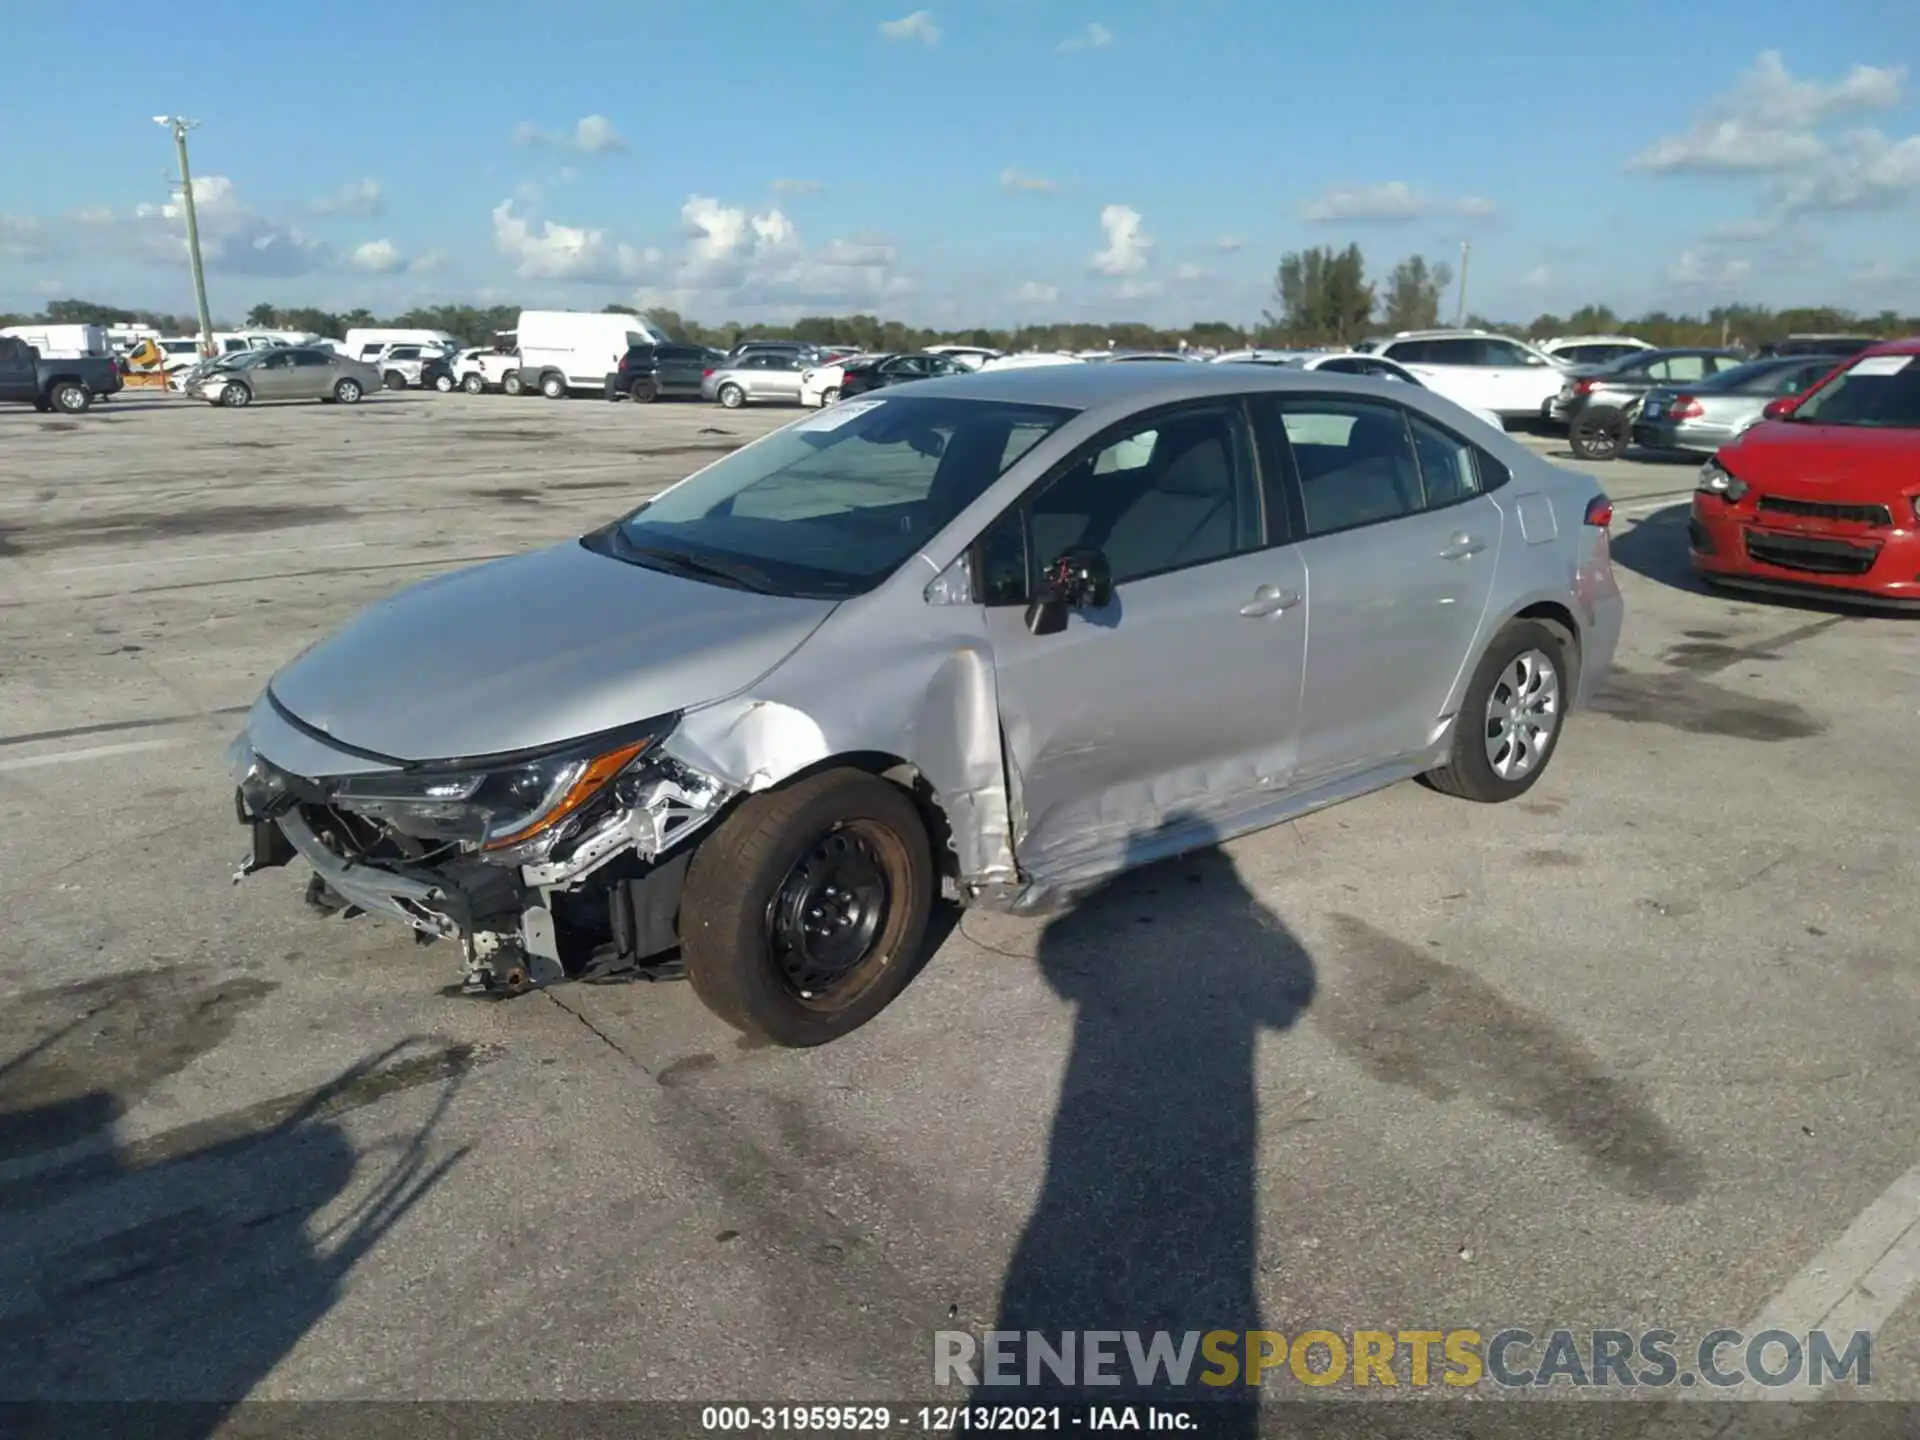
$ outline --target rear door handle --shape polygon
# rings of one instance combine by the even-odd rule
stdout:
[[[1478,553],[1485,548],[1485,542],[1479,537],[1460,532],[1455,534],[1448,543],[1439,553],[1440,557],[1451,560],[1465,558]]]
[[[1240,614],[1249,617],[1260,617],[1272,615],[1287,610],[1298,604],[1301,598],[1298,592],[1281,589],[1272,585],[1262,585],[1255,591],[1254,598],[1240,608]]]

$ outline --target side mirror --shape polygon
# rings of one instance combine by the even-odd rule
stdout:
[[[1782,420],[1791,416],[1797,407],[1799,397],[1781,397],[1768,402],[1763,409],[1763,418],[1770,420]]]
[[[1093,547],[1075,547],[1063,552],[1042,574],[1039,594],[1028,607],[1026,619],[1030,632],[1036,635],[1053,634],[1065,628],[1068,609],[1102,609],[1112,601],[1114,588],[1110,564],[1103,552]]]

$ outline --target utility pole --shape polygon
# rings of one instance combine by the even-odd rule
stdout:
[[[1464,327],[1466,316],[1466,303],[1468,268],[1471,247],[1470,242],[1462,241],[1460,249],[1461,258],[1456,315],[1456,328]]]
[[[199,123],[172,116],[155,116],[153,122],[171,130],[176,144],[192,276],[194,285],[203,357],[211,357],[215,354],[200,244],[192,180],[188,157],[187,132]]]

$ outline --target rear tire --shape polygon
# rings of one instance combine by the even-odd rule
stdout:
[[[1572,695],[1571,672],[1566,640],[1560,631],[1534,620],[1514,620],[1502,628],[1474,671],[1455,721],[1451,753],[1446,764],[1422,777],[1431,787],[1443,793],[1480,803],[1499,803],[1519,797],[1536,783],[1553,757]]]
[[[722,407],[732,409],[741,407],[745,402],[745,393],[738,384],[728,383],[719,388],[716,398]]]
[[[450,375],[440,375],[435,378],[434,387],[437,392],[444,394],[452,392],[456,387],[455,382]]]
[[[567,397],[567,387],[563,378],[555,373],[542,377],[540,384],[541,393],[549,400],[559,400]]]
[[[350,378],[340,380],[335,386],[332,398],[339,403],[351,405],[359,402],[363,393],[360,383]]]
[[[835,769],[745,800],[692,856],[681,899],[682,954],[695,992],[713,1013],[745,1033],[788,1047],[816,1046],[845,1035],[873,1018],[903,991],[917,969],[936,885],[927,833],[911,800],[890,782],[860,771]]]
[[[658,398],[658,388],[656,382],[650,379],[642,378],[634,381],[628,392],[631,400],[638,404],[651,404]]]
[[[519,396],[523,394],[525,387],[518,373],[510,373],[502,380],[502,391],[509,396]]]
[[[463,378],[461,387],[468,395],[481,395],[485,389],[485,380],[480,374],[470,374]]]
[[[831,387],[822,392],[821,401],[821,407],[824,408],[836,404],[840,397],[840,390],[836,387]]]
[[[1630,440],[1630,423],[1622,410],[1610,406],[1597,410],[1584,410],[1574,419],[1569,430],[1569,446],[1578,459],[1596,461],[1611,461],[1624,453]]]
[[[392,391],[401,391],[407,389],[407,381],[404,375],[396,371],[390,371],[385,373],[383,381],[385,389]]]
[[[53,385],[48,392],[48,398],[52,409],[62,414],[78,414],[86,412],[90,408],[93,398],[85,386],[76,382],[62,381]]]

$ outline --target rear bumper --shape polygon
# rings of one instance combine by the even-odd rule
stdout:
[[[1721,583],[1788,594],[1819,595],[1920,610],[1920,525],[1881,527],[1853,523],[1761,518],[1750,498],[1737,505],[1696,494],[1688,521],[1689,559],[1696,573]]]
[[[1655,422],[1637,421],[1632,430],[1633,443],[1644,448],[1688,451],[1692,453],[1711,454],[1735,437],[1733,432],[1723,427],[1703,427],[1686,422],[1659,421]]]

